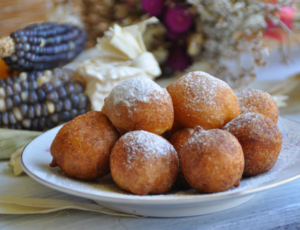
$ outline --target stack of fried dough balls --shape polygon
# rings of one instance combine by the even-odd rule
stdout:
[[[204,72],[197,71],[186,74],[164,89],[152,81],[146,78],[136,78],[125,80],[114,88],[106,99],[102,112],[91,112],[77,118],[62,127],[52,143],[51,152],[53,159],[51,166],[59,166],[66,174],[79,179],[93,180],[105,175],[110,172],[115,183],[121,188],[134,194],[141,195],[166,193],[174,184],[183,189],[192,189],[205,193],[210,193],[223,191],[239,185],[242,176],[252,176],[267,171],[276,163],[281,147],[281,135],[276,124],[278,117],[278,109],[271,96],[263,92],[240,92],[237,97],[228,84]],[[95,133],[95,127],[101,127],[101,131]]]
[[[187,183],[197,191],[209,193],[226,190],[233,186],[238,186],[242,175],[247,176],[254,176],[267,171],[271,169],[276,162],[281,148],[281,134],[276,124],[278,119],[278,109],[274,100],[268,93],[258,90],[246,90],[241,92],[236,96],[230,87],[224,82],[204,72],[196,71],[198,72],[188,73],[167,87],[173,101],[176,125],[190,128],[194,128],[194,132],[188,132],[186,128],[177,132],[171,137],[170,141],[177,150],[180,160],[181,166],[177,183],[181,188],[185,188]],[[220,132],[222,128],[226,132]]]
[[[51,153],[54,159],[50,166],[59,166],[68,175],[80,179],[89,180],[99,178],[105,174],[96,173],[99,171],[111,172],[112,178],[120,188],[131,192],[135,194],[144,195],[151,193],[165,193],[171,188],[177,178],[179,163],[177,153],[173,146],[165,139],[159,135],[172,128],[174,117],[174,111],[171,98],[167,90],[162,88],[153,81],[146,78],[134,78],[126,80],[115,87],[106,99],[105,104],[104,112],[96,112],[98,117],[90,116],[91,112],[84,116],[80,116],[67,124],[59,131],[52,144],[51,149]],[[100,167],[89,167],[90,172],[84,173],[84,167],[80,167],[79,162],[85,165],[96,165]],[[114,133],[116,138],[109,138],[109,133],[107,130]],[[96,161],[103,155],[105,155],[105,162]],[[95,176],[84,176],[79,173],[92,174]],[[97,126],[102,127],[102,131],[97,132]],[[119,132],[125,133],[119,140]],[[98,142],[104,145],[97,148]],[[95,157],[84,157],[87,154]],[[86,152],[88,147],[91,152]],[[105,147],[105,151],[100,149]],[[73,151],[76,146],[76,152]]]
[[[110,161],[111,174],[113,179],[119,187],[123,189],[139,195],[165,193],[171,188],[175,181],[178,173],[179,163],[178,157],[176,151],[172,145],[160,135],[172,128],[174,117],[174,111],[171,97],[167,91],[151,80],[144,78],[133,78],[125,81],[116,86],[105,100],[105,110],[107,115],[115,127],[127,133],[120,138],[112,150]]]
[[[193,188],[200,192],[210,193],[227,190],[233,186],[238,186],[243,173],[244,161],[242,149],[236,138],[231,134],[225,131],[217,130],[239,115],[239,107],[237,97],[229,85],[221,80],[201,71],[186,74],[168,86],[167,89],[171,96],[174,106],[175,122],[181,126],[194,129],[193,132],[186,130],[180,130],[171,137],[171,142],[177,150],[180,160],[181,166],[181,170],[176,184],[182,188],[186,188],[187,183]],[[186,181],[181,176],[181,171]]]

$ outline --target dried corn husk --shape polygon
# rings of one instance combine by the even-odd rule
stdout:
[[[10,129],[0,129],[0,150],[1,148],[0,155],[0,159],[9,159],[13,153],[17,151],[19,149],[24,147],[32,140],[41,134],[43,132],[33,131],[16,130]]]
[[[97,204],[91,204],[79,202],[63,200],[54,199],[34,198],[30,198],[10,197],[0,196],[0,214],[29,214],[44,213],[48,213],[66,209],[73,209],[98,212],[104,214],[117,216],[138,217],[138,216],[127,214],[122,213],[108,209]]]
[[[283,81],[279,82],[268,89],[268,92],[272,95],[285,95],[291,92],[297,88],[299,87],[300,83],[300,74],[296,74],[289,77]]]
[[[147,24],[152,23],[157,23],[159,20],[154,17],[137,24],[123,28],[115,24],[110,30],[105,33],[105,36],[98,40],[98,45],[93,50],[98,53],[98,57],[91,58],[87,59],[80,63],[77,69],[77,72],[86,84],[86,89],[85,93],[89,96],[93,110],[101,110],[104,103],[104,98],[107,97],[112,88],[121,82],[127,79],[137,77],[144,77],[152,79],[161,74],[161,71],[158,63],[152,53],[147,51],[142,37],[142,34]]]
[[[3,163],[3,165],[8,166],[12,168],[13,168],[14,174],[17,176],[21,175],[24,172],[21,166],[21,155],[24,148],[21,148],[19,149],[11,155],[10,162],[8,163]]]
[[[267,91],[268,92],[273,96],[277,104],[280,103],[280,98],[281,100],[284,96],[286,101],[285,100],[284,106],[282,106],[280,110],[282,116],[283,115],[288,114],[299,113],[300,111],[300,107],[299,103],[300,99],[300,89],[299,91],[300,83],[300,74],[296,74],[289,77],[283,81],[281,81],[268,88]]]

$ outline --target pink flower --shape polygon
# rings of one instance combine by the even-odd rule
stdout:
[[[184,33],[179,33],[175,32],[168,28],[167,29],[166,35],[168,39],[169,38],[171,40],[178,40],[183,34]]]
[[[175,7],[173,8],[168,8],[165,15],[165,23],[168,28],[172,31],[176,32],[177,33],[184,33],[188,31],[192,25],[193,21],[193,19],[192,15],[188,12],[187,8],[183,7]]]
[[[162,14],[164,6],[165,0],[142,0],[142,8],[144,11],[145,12],[153,16],[158,16]]]
[[[282,7],[278,12],[280,19],[288,28],[293,29],[293,25],[294,17],[296,13],[296,11],[294,8],[290,7]],[[271,37],[278,40],[284,40],[286,39],[286,35],[282,29],[280,25],[274,25],[271,21],[267,21],[267,28],[265,31],[265,35],[269,37]]]
[[[167,59],[167,66],[169,66],[172,70],[177,71],[182,71],[188,67],[192,62],[191,58],[188,55],[186,51],[186,47],[184,46],[183,46],[176,45],[172,47],[169,53],[169,55]]]

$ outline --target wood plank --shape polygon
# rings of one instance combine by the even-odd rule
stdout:
[[[47,12],[53,7],[52,0],[29,0],[23,1],[25,0],[5,0],[0,2],[0,18],[1,22],[0,27],[0,37],[9,35],[12,32],[24,27],[30,23],[44,21],[46,16]]]

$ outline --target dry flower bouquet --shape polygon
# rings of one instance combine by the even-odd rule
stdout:
[[[269,54],[269,49],[263,37],[266,29],[271,23],[274,28],[282,28],[281,33],[290,33],[290,25],[281,19],[280,9],[287,7],[295,11],[295,2],[291,0],[169,0],[144,0],[140,1],[126,0],[106,1],[82,0],[85,26],[91,39],[102,35],[103,29],[107,29],[112,23],[117,23],[123,26],[133,24],[150,16],[155,16],[160,20],[159,24],[149,25],[144,35],[144,40],[148,50],[152,52],[160,64],[164,75],[173,75],[175,71],[188,71],[200,69],[205,70],[229,83],[234,89],[245,86],[255,79],[257,67],[266,65],[265,57]],[[102,14],[105,9],[111,14]],[[94,40],[90,40],[91,45]]]

